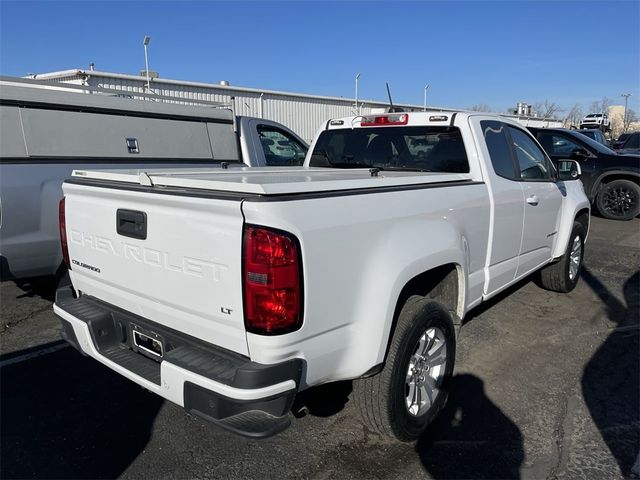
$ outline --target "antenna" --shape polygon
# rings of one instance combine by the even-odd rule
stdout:
[[[360,115],[360,110],[358,107],[358,81],[361,75],[360,73],[357,73],[355,77],[355,111],[356,115]]]
[[[386,87],[389,99],[390,106],[389,109],[389,113],[400,112],[405,111],[401,108],[398,108],[394,107],[391,95],[389,84],[390,83],[386,82]]]
[[[390,111],[394,111],[394,107],[390,91],[389,83],[388,82],[384,82],[386,83],[386,87],[389,99],[390,107]]]

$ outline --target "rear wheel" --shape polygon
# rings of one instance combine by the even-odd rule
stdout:
[[[438,303],[415,295],[407,301],[400,314],[383,370],[376,376],[359,380],[354,383],[354,399],[359,408],[364,422],[371,430],[405,441],[416,440],[445,404],[448,384],[453,371],[455,352],[455,336],[450,314]]]
[[[617,220],[631,220],[640,213],[640,187],[632,181],[624,179],[619,179],[603,184],[596,198],[596,203],[598,210],[605,218]]]
[[[568,293],[574,289],[579,279],[584,253],[585,228],[580,222],[574,222],[568,246],[566,252],[558,261],[543,268],[540,273],[540,279],[542,286],[546,289],[563,293]]]

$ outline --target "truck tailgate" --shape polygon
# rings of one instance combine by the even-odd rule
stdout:
[[[241,254],[243,218],[240,201],[196,198],[176,195],[158,195],[112,188],[93,187],[66,183],[63,187],[66,205],[66,225],[73,286],[79,291],[163,325],[240,354],[248,355],[242,305]]]

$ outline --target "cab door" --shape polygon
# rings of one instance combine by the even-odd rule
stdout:
[[[524,276],[550,260],[557,235],[557,229],[560,216],[563,194],[556,181],[556,174],[551,162],[544,152],[531,136],[523,129],[510,125],[506,126],[511,141],[525,201],[523,231],[516,277]]]
[[[483,174],[490,194],[491,214],[491,221],[489,237],[489,246],[485,263],[485,271],[484,296],[490,296],[503,288],[514,280],[517,271],[523,231],[523,219],[525,211],[525,204],[523,191],[516,166],[506,125],[492,117],[470,116],[471,126],[479,140],[478,144],[483,156],[491,161],[482,162]]]

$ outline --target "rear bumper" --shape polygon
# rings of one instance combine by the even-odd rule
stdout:
[[[85,355],[90,356],[139,385],[183,407],[188,411],[238,434],[253,437],[266,437],[282,431],[290,424],[289,412],[299,385],[304,361],[296,359],[273,365],[258,364],[240,355],[227,351],[159,325],[88,296],[73,298],[71,288],[62,288],[57,293],[53,311],[62,319],[64,339]],[[165,347],[163,359],[152,359],[132,349],[131,325],[135,325],[162,337]]]

